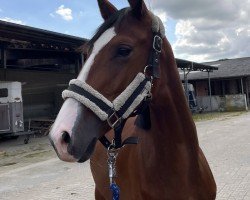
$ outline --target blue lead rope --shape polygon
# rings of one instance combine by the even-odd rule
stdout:
[[[113,197],[112,200],[119,200],[120,188],[114,183],[113,182],[110,186],[111,191],[112,189],[112,193]]]

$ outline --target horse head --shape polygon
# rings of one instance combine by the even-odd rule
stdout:
[[[133,80],[137,81],[137,77],[138,73],[148,73],[147,67],[153,46],[155,38],[152,30],[157,30],[159,34],[164,35],[164,28],[160,20],[148,10],[143,0],[129,0],[130,7],[121,10],[117,10],[111,3],[106,0],[98,0],[99,6],[104,22],[99,28],[93,38],[83,48],[87,58],[83,67],[77,78],[71,84],[84,89],[93,96],[102,100],[107,106],[116,99],[116,97],[123,93]],[[64,92],[65,101],[60,111],[50,132],[50,139],[60,159],[65,161],[74,162],[83,162],[89,159],[94,150],[97,140],[111,129],[105,119],[105,113],[102,113],[91,100],[81,97],[69,90]],[[157,90],[157,86],[154,86],[153,93]],[[156,77],[161,73],[158,69]]]

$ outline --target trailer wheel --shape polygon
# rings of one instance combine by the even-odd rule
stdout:
[[[28,144],[29,140],[29,138],[25,138],[24,140],[24,144]]]
[[[20,136],[10,136],[11,139],[16,139]]]

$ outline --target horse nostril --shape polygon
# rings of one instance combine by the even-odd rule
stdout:
[[[65,133],[64,131],[62,135],[62,139],[65,143],[69,144],[70,142],[70,137],[69,133],[65,131]]]

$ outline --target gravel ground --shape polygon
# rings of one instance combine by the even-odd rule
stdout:
[[[2,158],[0,153],[0,200],[58,200],[65,199],[69,200],[82,199],[94,199],[94,184],[89,167],[89,163],[79,164],[75,163],[73,164],[60,161],[57,157],[49,142],[47,137],[39,138],[31,138],[29,145],[23,145],[23,136],[17,140],[7,141],[0,143],[0,151],[2,154]]]
[[[0,141],[0,200],[80,200],[78,199],[89,200],[94,199],[94,184],[89,167],[89,161],[83,164],[67,163],[59,161],[49,143],[47,137],[39,138],[32,138],[28,145],[23,145],[23,136],[17,140]],[[250,120],[250,112],[236,116],[230,117],[230,115],[214,120],[210,120],[196,123],[197,127],[200,144],[209,162],[215,177],[218,188],[217,200],[243,199],[250,200]]]

